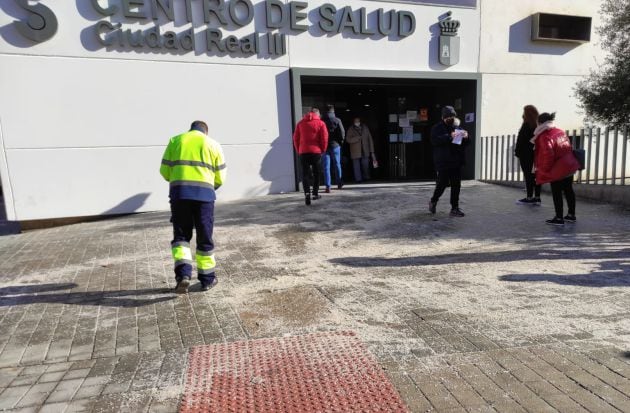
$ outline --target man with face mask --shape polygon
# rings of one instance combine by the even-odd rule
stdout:
[[[451,188],[450,200],[451,206],[451,210],[450,215],[454,217],[462,217],[465,215],[459,207],[459,197],[461,185],[461,168],[464,164],[465,158],[465,147],[469,141],[467,132],[454,124],[456,117],[456,112],[452,106],[446,106],[442,108],[442,120],[438,124],[434,125],[431,131],[431,140],[433,147],[433,155],[435,168],[437,172],[437,179],[434,193],[429,203],[429,210],[432,214],[436,214],[436,204],[450,182]]]
[[[357,183],[370,179],[369,172],[369,161],[371,156],[374,161],[374,145],[372,137],[367,126],[361,123],[360,118],[356,117],[353,121],[353,125],[348,130],[346,137],[346,142],[348,143],[350,151],[350,156],[352,160],[354,176]]]

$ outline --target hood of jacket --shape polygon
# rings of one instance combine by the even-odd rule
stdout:
[[[535,143],[535,141],[539,135],[543,133],[545,131],[554,128],[554,126],[553,121],[549,121],[542,124],[538,125],[536,129],[534,131],[534,135],[532,139],[530,141],[531,143]]]
[[[303,120],[311,121],[314,120],[319,120],[321,119],[319,115],[313,112],[309,112],[304,115]]]

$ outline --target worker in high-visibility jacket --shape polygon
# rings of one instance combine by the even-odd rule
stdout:
[[[193,270],[193,262],[190,242],[194,226],[196,233],[196,251],[195,255],[198,275],[202,291],[206,291],[217,283],[215,271],[216,264],[213,239],[215,191],[225,182],[226,166],[220,144],[208,136],[208,125],[201,121],[194,121],[191,126],[190,131],[171,138],[162,158],[160,173],[170,184],[169,194],[171,206],[174,237],[171,243],[172,253],[175,263],[176,293],[187,293]]]

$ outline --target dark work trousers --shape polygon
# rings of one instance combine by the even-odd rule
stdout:
[[[309,195],[312,187],[313,195],[317,195],[319,188],[319,182],[321,171],[321,154],[307,153],[299,155],[302,169],[304,193]]]
[[[214,220],[214,201],[205,202],[190,200],[177,200],[171,202],[172,221],[174,237],[171,245],[183,244],[187,245],[192,238],[193,226],[196,232],[196,246],[197,250],[203,253],[211,253],[214,249],[214,244],[212,239]],[[175,268],[176,280],[183,277],[190,278],[192,274],[192,255],[189,263],[178,264]],[[207,274],[198,274],[199,281],[203,283],[208,283],[212,281],[215,276],[214,272]]]
[[[572,187],[573,179],[573,175],[558,181],[551,182],[551,187],[555,211],[556,217],[563,218],[563,193],[567,201],[568,213],[570,215],[575,215],[576,201],[575,194]]]
[[[461,185],[461,168],[451,168],[437,171],[437,180],[435,190],[431,201],[436,204],[450,182],[451,189],[450,196],[450,202],[453,209],[458,208],[459,206],[459,197]]]
[[[523,159],[519,158],[521,168],[523,172],[524,177],[526,184],[527,198],[532,198],[534,195],[536,198],[540,198],[541,186],[535,184],[535,175],[532,171],[533,167],[533,159]]]

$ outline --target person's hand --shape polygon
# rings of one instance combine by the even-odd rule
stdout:
[[[468,132],[464,130],[462,130],[463,134],[463,138],[466,139],[470,138],[469,137]]]
[[[454,132],[451,132],[450,136],[452,137],[450,138],[455,138],[456,136],[456,131],[452,131]]]

